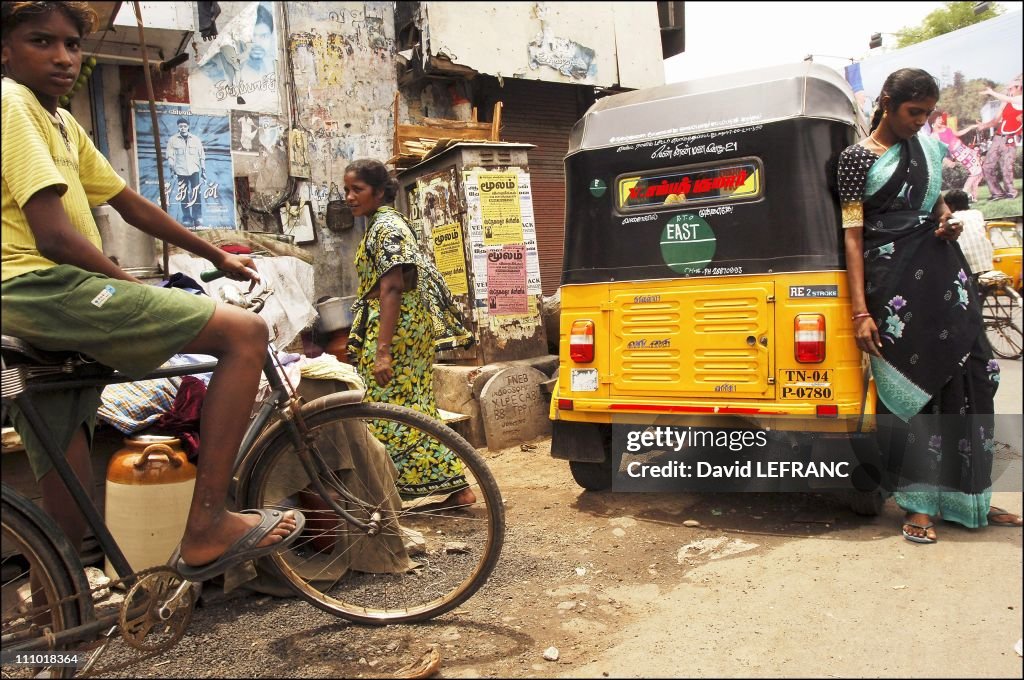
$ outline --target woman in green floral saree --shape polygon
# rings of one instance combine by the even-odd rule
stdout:
[[[462,315],[437,270],[423,254],[405,218],[389,204],[394,200],[398,186],[382,163],[372,160],[357,160],[347,167],[344,181],[346,200],[354,215],[368,217],[368,226],[355,256],[359,285],[348,346],[367,388],[366,400],[403,405],[439,419],[433,388],[433,366],[436,350],[471,346],[476,339],[464,326]],[[435,441],[426,446],[416,438],[417,432],[392,426],[374,433],[384,444],[399,471],[398,487],[403,500],[431,497],[448,507],[472,504],[476,499],[462,474],[461,462]]]
[[[1019,526],[1022,518],[990,505],[994,438],[994,397],[1000,373],[985,336],[974,282],[956,240],[962,227],[948,218],[952,215],[941,198],[941,162],[946,150],[943,143],[920,132],[938,100],[938,86],[929,74],[918,69],[900,69],[886,79],[869,137],[841,152],[838,165],[838,183],[846,240],[847,264],[858,346],[869,355],[879,398],[880,432],[898,505],[906,511],[902,534],[909,541],[933,544],[937,539],[932,519],[939,517],[973,529],[991,524]]]

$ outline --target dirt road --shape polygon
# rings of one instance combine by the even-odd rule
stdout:
[[[429,624],[367,628],[340,622],[301,602],[249,595],[199,608],[188,634],[174,650],[126,669],[124,677],[384,677],[418,657],[431,643],[441,645],[441,677],[843,677],[847,676],[958,677],[1021,677],[1021,659],[1013,649],[1022,634],[1022,531],[999,527],[976,532],[942,524],[937,545],[913,545],[897,535],[900,513],[890,500],[880,518],[860,518],[830,497],[798,494],[662,495],[582,492],[571,479],[565,463],[550,459],[545,439],[533,448],[485,452],[507,500],[509,529],[502,560],[488,585],[461,608]],[[1021,494],[1001,493],[993,501],[1019,513]],[[558,649],[558,660],[544,660],[549,647]],[[700,527],[683,526],[688,519],[700,522]]]

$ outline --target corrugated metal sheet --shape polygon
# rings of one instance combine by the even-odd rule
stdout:
[[[566,85],[506,78],[501,95],[503,103],[501,141],[529,143],[537,146],[528,153],[541,274],[542,288],[545,295],[552,295],[559,286],[562,269],[565,179],[563,161],[572,127],[578,119],[576,87]]]

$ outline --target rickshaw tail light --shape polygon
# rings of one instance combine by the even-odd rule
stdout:
[[[825,341],[826,337],[825,320],[823,314],[798,314],[794,320],[794,336],[795,360],[801,363],[817,363],[825,360]]]
[[[594,357],[594,349],[595,339],[594,335],[595,327],[594,322],[589,320],[579,320],[572,323],[570,335],[570,359],[577,363],[589,363],[593,361]]]
[[[560,398],[558,401],[558,409],[563,410],[574,410],[574,404],[572,399]]]
[[[839,414],[838,405],[831,404],[833,405],[817,405],[816,412],[817,417],[832,418],[837,418]]]

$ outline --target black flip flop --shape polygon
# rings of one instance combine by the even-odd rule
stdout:
[[[242,514],[257,514],[261,516],[261,522],[236,541],[216,560],[200,566],[188,566],[179,556],[174,567],[184,579],[194,582],[206,581],[220,575],[237,564],[257,559],[288,547],[299,537],[305,527],[305,516],[297,510],[292,510],[296,524],[295,529],[281,540],[270,545],[259,547],[255,547],[277,527],[284,518],[284,511],[269,509],[251,509],[242,511]]]
[[[996,526],[1015,527],[1020,528],[1023,524],[1012,522],[994,521],[992,516],[1007,515],[1017,516],[1015,514],[1005,510],[996,506],[991,506],[987,515],[987,522],[989,525]]]

